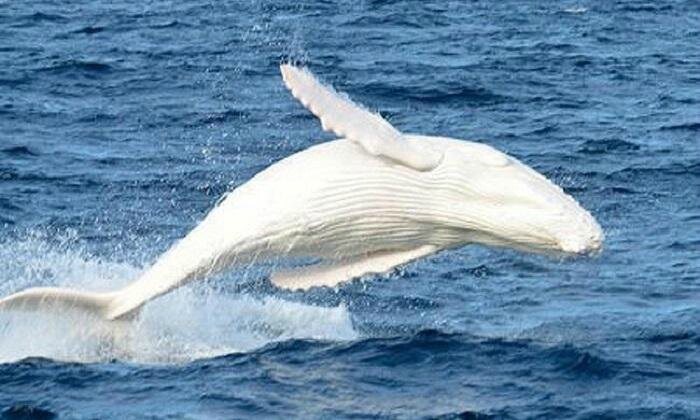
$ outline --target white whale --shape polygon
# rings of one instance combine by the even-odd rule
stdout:
[[[310,257],[321,261],[315,265],[273,273],[270,280],[279,287],[293,289],[335,285],[371,273],[385,273],[395,267],[442,250],[474,243],[513,248],[529,252],[585,254],[600,250],[604,237],[598,222],[571,197],[539,173],[519,161],[484,144],[448,138],[406,134],[399,131],[380,116],[366,110],[316,80],[309,71],[285,64],[281,66],[282,77],[293,95],[321,121],[324,130],[333,132],[341,138],[308,148],[272,165],[226,196],[188,235],[175,244],[134,282],[115,292],[99,293],[58,288],[31,288],[0,300],[0,309],[28,310],[78,308],[108,320],[125,319],[135,315],[145,303],[187,283],[237,265],[283,257]]]

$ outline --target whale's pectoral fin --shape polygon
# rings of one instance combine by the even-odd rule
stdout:
[[[112,307],[120,293],[113,292],[99,293],[52,287],[30,288],[6,297],[0,300],[0,311],[9,310],[30,311],[28,312],[77,310],[100,319],[126,319],[136,314],[133,312],[116,316],[111,315]]]
[[[438,247],[427,245],[409,251],[379,252],[356,258],[338,261],[332,264],[324,263],[302,268],[274,272],[271,277],[272,283],[281,288],[296,290],[304,290],[314,287],[328,286],[333,287],[343,282],[369,274],[380,274],[385,273],[398,266],[438,251]]]
[[[408,167],[421,171],[431,170],[438,166],[442,158],[442,154],[426,147],[421,147],[407,142],[401,133],[382,117],[363,108],[353,102],[346,96],[342,96],[331,88],[323,85],[307,70],[298,68],[288,64],[283,64],[280,68],[285,83],[293,95],[308,109],[321,120],[323,129],[334,133],[358,144],[371,155],[383,157]]]

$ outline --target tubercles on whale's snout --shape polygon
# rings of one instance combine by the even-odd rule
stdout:
[[[561,252],[572,255],[594,255],[598,253],[602,250],[604,239],[604,232],[593,216],[587,211],[579,207],[572,217],[567,218],[559,224],[559,230],[555,233],[555,237]]]
[[[602,249],[603,245],[604,235],[601,228],[597,227],[574,235],[568,235],[564,236],[559,239],[559,245],[563,253],[574,255],[593,255],[599,253]]]

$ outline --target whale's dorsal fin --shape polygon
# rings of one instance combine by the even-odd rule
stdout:
[[[293,95],[310,111],[321,120],[323,129],[334,133],[358,144],[371,155],[384,157],[408,167],[421,171],[433,170],[440,162],[442,158],[441,154],[430,149],[417,147],[405,141],[402,134],[387,121],[379,115],[371,112],[352,102],[349,98],[342,96],[331,88],[320,83],[308,70],[299,68],[288,64],[284,64],[280,66],[284,82]]]

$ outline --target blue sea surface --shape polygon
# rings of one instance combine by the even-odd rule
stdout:
[[[390,275],[358,280],[336,289],[318,288],[305,293],[273,288],[265,267],[235,270],[186,287],[146,305],[142,317],[109,340],[91,323],[51,314],[0,314],[0,418],[122,419],[330,418],[470,418],[700,419],[700,3],[694,0],[660,1],[349,1],[127,2],[122,0],[81,2],[0,0],[0,297],[31,286],[50,285],[108,291],[128,283],[201,220],[223,194],[283,157],[332,138],[284,89],[277,65],[288,60],[306,64],[321,78],[387,118],[405,132],[442,135],[484,142],[511,154],[554,180],[595,215],[606,232],[605,250],[599,257],[567,260],[474,246],[447,251],[411,264]]]

